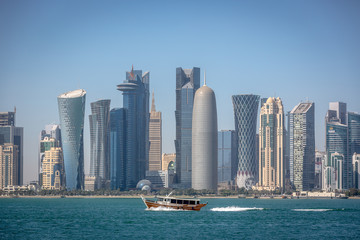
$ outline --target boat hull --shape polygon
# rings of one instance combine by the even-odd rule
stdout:
[[[160,204],[156,202],[152,201],[151,201],[144,199],[144,202],[148,209],[153,208],[163,207],[173,209],[185,210],[196,211],[200,211],[201,208],[207,205],[208,204],[185,205],[187,204],[178,205],[180,204],[168,204],[170,205]]]

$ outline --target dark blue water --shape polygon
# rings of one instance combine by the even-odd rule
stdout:
[[[203,199],[210,204],[199,212],[187,211],[146,211],[141,199],[25,199],[20,198],[16,199],[0,199],[0,239],[141,239],[272,239],[360,239],[360,200],[349,200],[331,199],[327,200],[269,199]]]

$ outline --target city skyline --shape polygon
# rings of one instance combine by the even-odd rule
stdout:
[[[209,83],[217,94],[218,112],[218,130],[234,129],[234,123],[231,96],[238,94],[255,94],[263,97],[280,96],[284,103],[285,112],[290,111],[292,107],[308,98],[316,104],[315,119],[316,148],[325,151],[325,126],[323,121],[329,102],[346,102],[350,111],[360,112],[357,90],[360,86],[359,76],[360,50],[357,44],[360,40],[359,32],[355,30],[360,22],[358,2],[341,3],[334,1],[318,1],[314,3],[284,3],[280,4],[263,2],[259,4],[248,2],[224,4],[210,4],[194,3],[194,7],[187,12],[187,19],[177,13],[171,16],[173,4],[155,5],[144,2],[137,8],[139,13],[131,24],[121,21],[131,15],[129,10],[135,7],[134,3],[119,3],[112,6],[106,4],[90,3],[84,7],[81,3],[48,3],[37,1],[31,3],[0,2],[0,15],[5,20],[0,23],[1,36],[0,77],[2,84],[0,91],[0,111],[5,112],[17,107],[16,125],[24,128],[24,170],[24,183],[37,179],[38,135],[44,125],[52,123],[61,124],[58,118],[56,97],[61,93],[80,88],[86,89],[89,103],[101,99],[111,99],[111,109],[122,107],[122,98],[115,88],[122,80],[122,75],[133,63],[136,68],[151,71],[153,79],[150,88],[157,92],[157,107],[163,114],[163,153],[175,153],[175,69],[179,67],[190,68],[194,66],[207,70]],[[90,136],[88,119],[85,118],[84,135],[85,173],[89,173],[90,163]],[[185,32],[193,38],[179,36],[177,32]],[[86,115],[90,115],[90,104],[86,104]],[[144,31],[148,36],[147,41],[142,38]],[[125,40],[132,34],[134,41]],[[232,77],[224,73],[233,72]],[[70,4],[71,8],[65,8],[66,4]],[[35,6],[38,11],[31,12]]]

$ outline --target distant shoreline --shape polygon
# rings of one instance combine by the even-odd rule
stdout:
[[[23,198],[44,199],[50,199],[69,198],[76,199],[74,198],[91,199],[97,199],[101,198],[112,199],[129,199],[131,198],[138,199],[142,197],[140,196],[125,195],[121,196],[105,196],[101,195],[89,196],[76,195],[72,196],[63,196],[65,197],[59,196],[0,196],[0,199],[4,199],[9,198],[7,199],[16,198]],[[197,198],[204,199],[254,199],[254,197],[252,196],[241,197],[235,196],[197,196]],[[327,197],[301,197],[298,199],[332,199],[328,197]],[[276,196],[272,197],[259,197],[256,199],[282,199],[282,197],[280,196]],[[356,196],[351,197],[348,197],[348,199],[355,199],[360,200],[360,196]],[[175,197],[184,198],[193,198],[193,196],[177,196]],[[145,196],[143,197],[150,198],[156,198],[154,197],[156,196],[153,195],[149,196]],[[293,197],[292,199],[296,200],[297,198],[298,197]],[[291,197],[286,198],[291,199]],[[337,198],[332,198],[334,199],[339,199]]]

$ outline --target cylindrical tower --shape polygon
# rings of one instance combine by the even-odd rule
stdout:
[[[256,95],[248,94],[243,94],[241,95],[236,95],[232,96],[233,105],[234,109],[235,125],[235,129],[237,141],[237,153],[238,163],[237,182],[237,186],[240,188],[244,187],[244,188],[248,189],[255,185],[257,178],[257,170],[256,147],[256,133],[257,115],[259,106],[259,102],[260,96]]]
[[[215,94],[212,89],[208,87],[204,83],[204,86],[198,89],[195,94],[194,103],[192,125],[192,188],[197,190],[208,189],[217,190],[217,167],[218,163],[217,132],[217,114]]]
[[[84,163],[83,140],[84,115],[85,111],[85,104],[86,90],[80,89],[61,94],[58,98],[58,103],[60,120],[64,162],[66,182],[66,187],[68,190],[79,189],[84,189]]]

